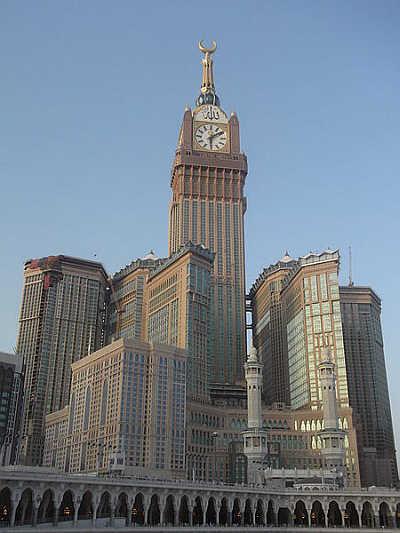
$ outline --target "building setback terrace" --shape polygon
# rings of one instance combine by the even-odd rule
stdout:
[[[61,528],[126,528],[141,526],[151,527],[161,531],[165,528],[194,527],[198,531],[205,527],[239,527],[248,528],[265,526],[286,528],[297,527],[331,528],[400,528],[400,492],[393,489],[381,488],[336,490],[313,486],[280,490],[271,489],[265,486],[249,486],[181,481],[166,481],[150,479],[106,478],[56,473],[49,468],[0,468],[0,526],[18,529],[22,526]]]

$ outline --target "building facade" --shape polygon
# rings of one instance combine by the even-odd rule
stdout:
[[[164,477],[171,479],[185,476],[186,369],[186,352],[175,347],[122,338],[82,359],[72,365],[71,401],[69,406],[58,412],[49,414],[46,419],[46,438],[43,464],[68,472],[92,472],[106,474],[114,472],[125,475]]]
[[[0,352],[0,466],[15,464],[18,460],[19,448],[21,436],[21,425],[23,409],[23,383],[24,375],[23,360],[20,355]]]
[[[215,50],[215,46],[209,49],[199,46],[204,55],[202,88],[194,110],[186,109],[184,115],[172,170],[171,184],[172,190],[169,218],[169,255],[175,253],[188,241],[203,245],[215,254],[211,283],[211,298],[212,328],[210,332],[211,354],[210,364],[213,381],[222,383],[233,382],[243,375],[243,368],[245,348],[245,288],[244,239],[243,225],[246,202],[243,191],[247,172],[247,160],[240,148],[239,121],[234,113],[229,119],[221,108],[214,84],[212,54]]]
[[[307,407],[318,409],[322,402],[318,368],[323,348],[329,346],[336,366],[337,380],[337,398],[340,405],[349,406],[346,364],[344,352],[338,282],[339,252],[328,250],[319,254],[311,253],[295,261],[286,255],[281,261],[265,270],[253,286],[249,294],[253,316],[254,342],[265,365],[267,375],[270,364],[274,372],[274,380],[286,387],[288,394],[282,396],[289,400],[290,406],[295,409]],[[279,397],[276,391],[271,399]]]
[[[288,275],[297,264],[286,252],[280,261],[264,270],[250,290],[248,298],[252,315],[254,344],[257,348],[261,360],[267,370],[263,374],[263,397],[266,405],[271,406],[277,404],[290,405],[289,373],[288,360],[287,331],[281,296],[283,285]]]
[[[96,262],[61,255],[26,261],[24,271],[24,287],[20,313],[17,352],[23,356],[25,365],[24,398],[24,412],[20,460],[24,464],[40,465],[42,461],[45,415],[57,410],[69,403],[71,376],[71,364],[78,359],[99,348],[104,344],[107,291],[107,276],[101,264]]]
[[[165,260],[156,257],[152,251],[142,258],[137,259],[115,274],[110,280],[111,294],[108,312],[107,329],[107,337],[108,343],[121,337],[128,338],[132,338],[144,340],[145,336],[144,328],[145,318],[145,288],[150,272],[162,264]]]
[[[214,255],[201,245],[194,245],[189,242],[176,252],[161,265],[150,273],[146,287],[146,310],[145,314],[146,326],[146,337],[148,341],[179,347],[186,350],[188,355],[187,368],[187,391],[190,398],[200,402],[208,401],[208,395],[210,347],[210,332],[211,322],[210,311],[211,273]]]
[[[360,463],[362,485],[391,486],[398,484],[398,475],[390,404],[381,325],[381,300],[370,287],[349,286],[340,288],[340,298],[350,403],[357,423],[358,451]]]

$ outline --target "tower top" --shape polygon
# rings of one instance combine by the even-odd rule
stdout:
[[[197,106],[208,104],[219,106],[220,102],[215,90],[213,72],[213,64],[212,55],[216,50],[217,46],[215,41],[213,41],[211,47],[206,47],[201,39],[198,45],[200,50],[204,55],[202,62],[202,83],[199,96],[196,101]]]
[[[257,350],[254,346],[252,342],[251,343],[249,351],[249,354],[247,359],[247,363],[251,363],[256,362],[256,363],[260,362],[258,360]]]

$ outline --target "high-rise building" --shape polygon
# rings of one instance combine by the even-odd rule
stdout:
[[[23,408],[23,360],[21,355],[0,352],[0,466],[10,465],[16,463],[18,459],[18,453],[21,434],[21,423]]]
[[[199,47],[204,54],[201,92],[194,110],[187,108],[184,115],[172,170],[171,186],[173,194],[170,206],[169,223],[169,255],[173,254],[188,241],[203,245],[215,254],[211,285],[212,328],[210,332],[211,352],[211,370],[213,382],[232,383],[239,377],[243,377],[244,356],[246,352],[245,339],[245,278],[243,225],[246,202],[243,191],[247,172],[247,158],[240,150],[239,120],[233,112],[229,119],[222,109],[214,85],[212,55],[216,48],[215,42],[211,48],[206,48],[200,43]]]
[[[24,398],[24,412],[20,461],[25,464],[41,465],[43,449],[45,414],[63,408],[69,401],[72,363],[104,345],[106,305],[108,287],[107,276],[101,263],[60,255],[26,261],[24,271],[24,287],[20,313],[17,352],[23,356],[25,365]]]
[[[296,265],[295,261],[286,253],[281,260],[265,269],[253,285],[249,293],[250,306],[252,314],[254,343],[258,350],[259,356],[267,371],[263,371],[263,395],[266,405],[281,404],[289,406],[290,402],[289,377],[286,324],[282,306],[281,291],[287,276]]]
[[[361,481],[363,485],[390,486],[398,483],[398,475],[389,396],[380,316],[381,312],[381,300],[371,288],[356,286],[340,287],[340,299],[350,404],[353,408],[357,431],[358,450],[360,465]]]
[[[321,350],[326,346],[330,346],[337,373],[337,398],[340,406],[348,406],[348,397],[346,365],[344,353],[339,296],[338,276],[339,252],[328,250],[319,254],[311,253],[295,261],[286,255],[281,261],[265,270],[250,291],[251,306],[253,311],[253,328],[255,345],[260,351],[259,356],[265,364],[265,373],[273,372],[277,383],[281,383],[286,390],[280,392],[281,398],[289,399],[291,407],[296,409],[306,407],[319,408],[322,402],[318,366],[321,359]],[[270,399],[280,398],[276,385],[272,385],[274,392]]]
[[[110,281],[111,293],[108,312],[107,336],[108,343],[121,337],[128,338],[144,339],[145,306],[144,297],[146,283],[150,272],[162,264],[166,260],[158,258],[152,250],[145,256],[132,262],[114,275]]]
[[[49,414],[46,419],[46,435],[43,464],[70,472],[97,472],[108,474],[116,471],[125,475],[136,475],[173,478],[185,476],[186,363],[186,351],[175,347],[148,343],[134,339],[122,338],[73,363],[70,405],[57,412]]]
[[[210,273],[212,268],[213,254],[200,245],[194,245],[189,242],[169,258],[161,265],[150,273],[146,287],[146,311],[145,315],[146,325],[146,337],[148,341],[176,346],[187,350],[188,357],[187,366],[188,397],[204,403],[208,398],[209,368],[208,362],[210,346],[209,342],[210,320]]]

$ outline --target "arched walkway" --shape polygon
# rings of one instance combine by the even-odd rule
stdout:
[[[152,495],[148,512],[148,523],[150,526],[154,526],[160,524],[160,516],[161,516],[158,497],[155,493],[154,495]],[[141,493],[140,496],[142,496]],[[135,501],[136,503],[136,498]]]
[[[374,528],[375,524],[374,515],[371,503],[368,501],[363,504],[361,519],[362,525],[363,526],[371,528]]]
[[[250,526],[253,525],[253,518],[252,503],[250,499],[247,499],[245,505],[243,520],[243,524],[246,526]]]
[[[391,528],[392,526],[392,521],[390,512],[388,504],[386,502],[382,502],[379,507],[379,524],[381,528]]]
[[[342,515],[338,505],[336,501],[332,501],[329,503],[328,514],[327,512],[328,527],[338,527],[342,526]]]
[[[54,522],[55,518],[55,507],[53,495],[52,491],[48,489],[43,495],[38,511],[38,523]]]
[[[163,523],[168,526],[172,526],[175,525],[175,515],[174,496],[172,495],[168,495],[166,501],[164,511],[164,516]]]
[[[145,516],[144,503],[143,505],[144,498],[142,493],[138,493],[135,497],[134,503],[132,508],[131,517],[131,523],[139,525],[144,525],[145,521]],[[154,495],[151,500],[148,513],[148,524],[153,525],[158,524],[160,520],[160,513],[158,505],[158,496]],[[150,520],[155,520],[154,519],[158,521],[154,523]],[[151,507],[153,503],[153,508]]]
[[[285,507],[280,507],[278,511],[277,522],[278,520],[278,526],[286,526],[290,525],[291,519],[291,514],[289,509]]]
[[[75,509],[72,492],[68,489],[63,495],[59,509],[58,520],[63,521],[73,520],[74,518]]]
[[[0,528],[10,524],[12,508],[11,497],[11,493],[9,488],[5,486],[0,492]]]
[[[239,499],[235,498],[233,507],[232,512],[232,525],[241,525],[242,519]]]
[[[111,499],[110,495],[108,491],[106,491],[102,494],[97,510],[97,518],[110,518],[111,516]]]
[[[128,498],[126,493],[120,493],[118,497],[118,498],[115,510],[115,517],[118,518],[125,518],[128,526],[129,524],[128,502]]]
[[[18,525],[32,524],[33,516],[33,496],[32,491],[29,487],[23,491],[16,510],[15,524]]]
[[[276,518],[274,509],[274,505],[272,501],[270,500],[269,499],[267,510],[266,519],[266,523],[268,526],[275,525],[276,523]]]
[[[223,498],[221,502],[221,506],[219,512],[219,524],[222,525],[228,525],[229,521],[229,513],[228,506],[226,498]]]
[[[262,500],[258,499],[255,512],[255,525],[260,526],[265,525],[264,516],[264,509]]]
[[[305,505],[303,501],[299,499],[296,503],[296,504],[294,512],[294,525],[297,526],[308,526],[309,522],[307,510]]]
[[[313,503],[311,513],[311,525],[315,527],[325,527],[325,514],[322,507],[321,503],[317,500]]]
[[[203,525],[203,510],[202,503],[200,497],[195,498],[195,504],[193,509],[192,520],[193,525]]]
[[[190,523],[190,514],[187,496],[182,496],[179,509],[178,518],[179,525],[189,525]]]
[[[78,512],[78,520],[91,519],[93,516],[93,501],[92,494],[90,491],[86,491],[83,496],[81,502]]]
[[[217,523],[217,514],[216,510],[215,501],[213,497],[209,497],[206,513],[206,524],[209,525],[216,525]]]
[[[360,523],[359,522],[359,515],[354,503],[352,501],[348,501],[346,505],[344,516],[344,523],[345,527],[347,527],[354,528],[359,527]]]

